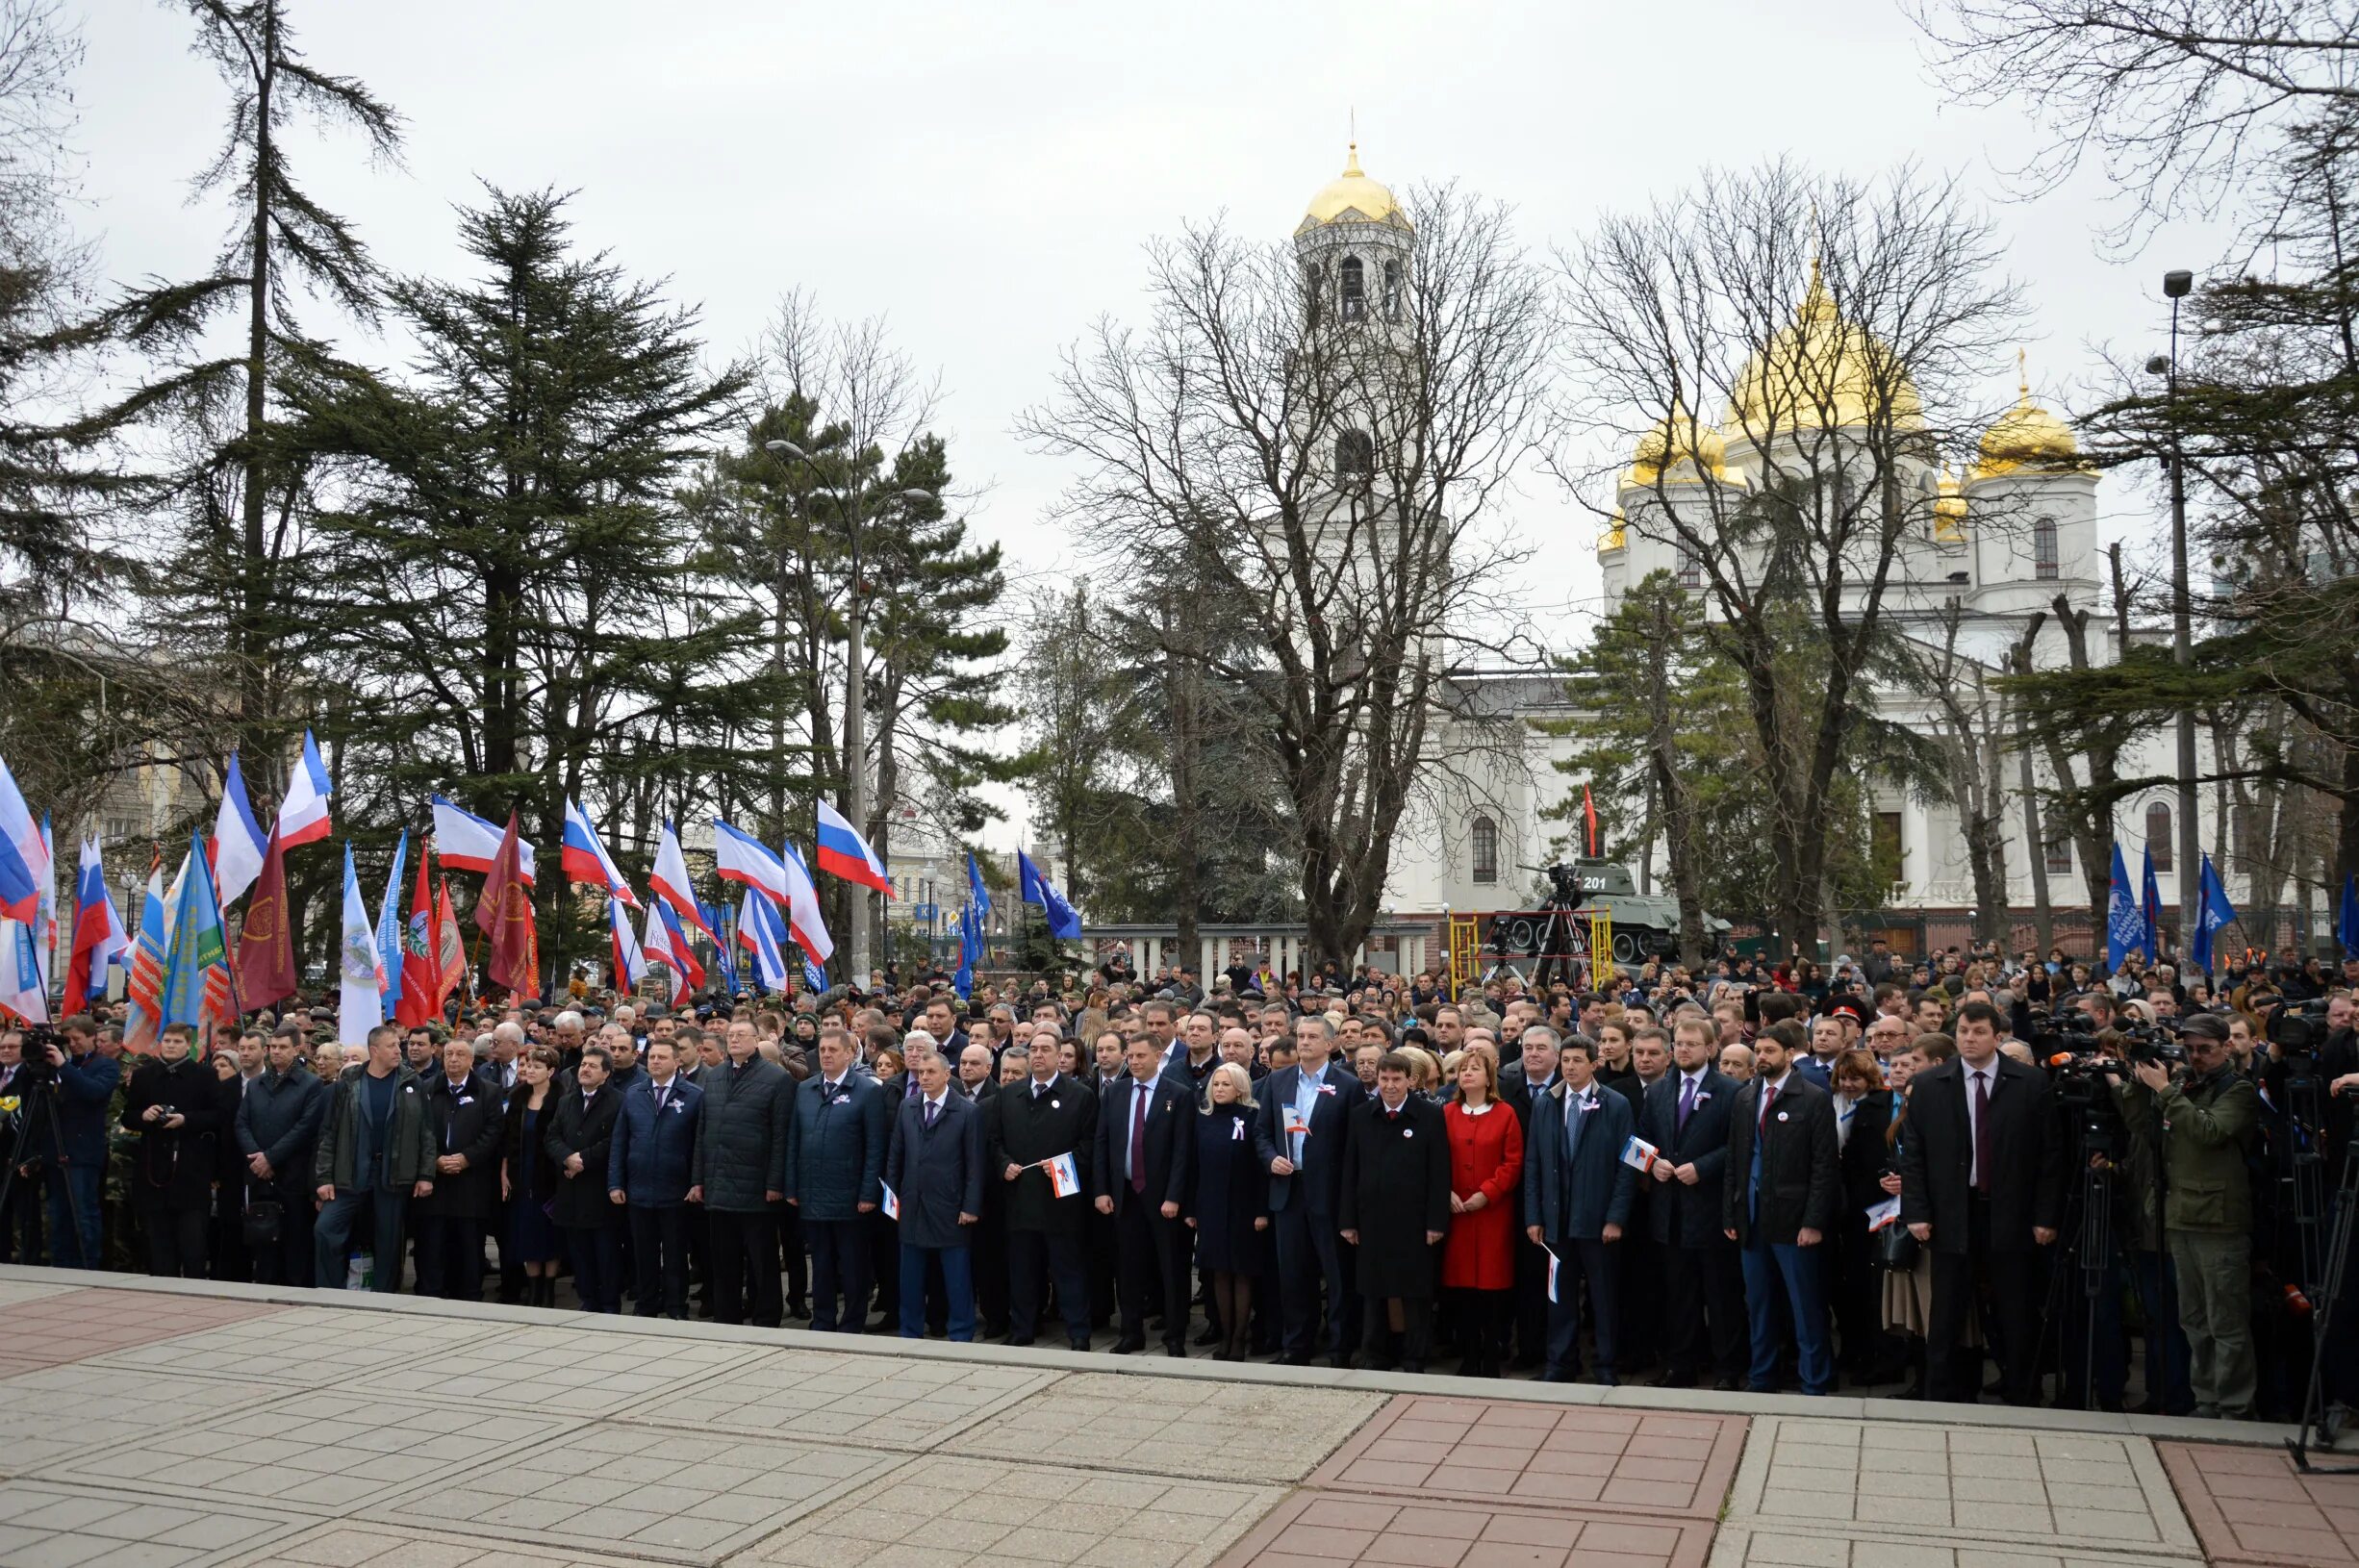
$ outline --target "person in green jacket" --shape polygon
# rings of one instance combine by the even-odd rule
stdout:
[[[2128,1115],[2157,1117],[2163,1141],[2165,1176],[2164,1227],[2176,1277],[2181,1321],[2191,1351],[2191,1379],[2197,1417],[2248,1418],[2253,1414],[2256,1370],[2250,1325],[2252,1196],[2247,1155],[2257,1135],[2260,1103],[2256,1088],[2230,1064],[2225,1023],[2216,1015],[2197,1014],[2182,1026],[2188,1063],[2174,1075],[2159,1061],[2139,1063],[2124,1097]]]

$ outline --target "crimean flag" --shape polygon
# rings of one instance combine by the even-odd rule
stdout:
[[[799,854],[790,844],[782,847],[782,863],[786,871],[788,897],[786,902],[789,931],[793,939],[813,960],[824,964],[832,954],[832,941],[824,925],[818,895],[809,873]]]
[[[529,886],[521,879],[519,822],[513,810],[474,913],[476,924],[490,942],[489,978],[520,1000],[539,998],[537,923]]]
[[[709,940],[719,941],[718,936],[706,923],[695,896],[694,884],[672,823],[667,820],[662,823],[654,865],[650,877],[651,889],[671,905],[680,918],[701,930]]]
[[[140,920],[127,975],[128,1014],[125,1034],[126,1047],[136,1050],[152,1051],[163,1021],[161,1014],[165,949],[167,922],[160,846],[153,855],[142,900]]]
[[[298,981],[286,882],[284,842],[274,835],[270,840],[245,909],[238,951],[239,986],[249,1007],[267,1008],[296,992]]]
[[[669,980],[667,996],[670,1004],[677,1005],[688,995],[689,987],[682,964],[672,947],[671,926],[661,912],[670,909],[666,900],[658,898],[647,900],[642,911],[643,931],[640,940],[640,949],[647,961],[663,963]]]
[[[779,857],[759,840],[716,817],[714,821],[717,873],[722,880],[741,884],[758,891],[775,902],[784,903],[789,897],[786,871]]]
[[[434,928],[433,896],[429,880],[429,854],[421,852],[416,874],[409,916],[401,928],[402,958],[394,1022],[409,1029],[426,1024],[440,1018],[443,996],[439,966],[439,945]]]
[[[695,954],[681,923],[681,917],[667,901],[657,900],[655,906],[659,915],[665,948],[677,972],[691,988],[701,988],[705,982],[706,971]]]
[[[455,869],[488,875],[502,835],[499,827],[437,794],[429,797],[437,852],[445,871]],[[530,885],[536,881],[534,850],[528,843],[520,848],[523,880]]]
[[[607,899],[614,986],[619,991],[635,990],[647,974],[647,959],[638,935],[632,930],[625,906],[619,898],[611,896]]]

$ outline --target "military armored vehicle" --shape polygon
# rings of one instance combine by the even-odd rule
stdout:
[[[1652,956],[1677,957],[1680,946],[1678,899],[1667,896],[1639,894],[1627,867],[1610,862],[1585,860],[1540,868],[1551,881],[1551,894],[1539,910],[1501,913],[1491,919],[1484,950],[1509,956],[1587,957],[1591,923],[1598,914],[1609,916],[1611,925],[1611,957],[1615,963],[1634,966]],[[1709,951],[1730,928],[1728,922],[1705,914],[1702,941]]]

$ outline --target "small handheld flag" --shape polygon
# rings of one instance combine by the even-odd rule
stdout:
[[[1546,1291],[1548,1301],[1552,1303],[1559,1303],[1559,1255],[1543,1245],[1542,1250],[1546,1255],[1547,1261]]]
[[[312,732],[307,728],[298,764],[291,772],[288,790],[280,807],[275,832],[290,848],[326,838],[331,830],[330,804],[332,785]]]
[[[1634,1135],[1627,1139],[1620,1155],[1620,1162],[1643,1174],[1650,1174],[1659,1158],[1659,1151],[1657,1147]]]
[[[819,870],[889,895],[892,885],[884,864],[854,826],[824,800],[817,801],[816,859]]]
[[[898,1221],[900,1211],[900,1200],[890,1184],[880,1183],[881,1197],[880,1208],[888,1219]]]
[[[1054,1196],[1059,1199],[1078,1196],[1081,1190],[1080,1178],[1074,1153],[1068,1152],[1056,1155],[1040,1163],[1049,1175]]]
[[[1900,1211],[1901,1200],[1896,1194],[1869,1206],[1865,1211],[1868,1230],[1872,1233],[1885,1229],[1897,1221]]]

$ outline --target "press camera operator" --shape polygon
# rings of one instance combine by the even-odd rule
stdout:
[[[2226,1023],[2216,1015],[2200,1014],[2187,1020],[2180,1030],[2187,1060],[2176,1068],[2151,1055],[2134,1063],[2123,1104],[2132,1119],[2152,1116],[2160,1129],[2166,1180],[2164,1230],[2191,1356],[2191,1382],[2197,1417],[2251,1418],[2256,1391],[2256,1365],[2251,1330],[2251,1261],[2254,1220],[2252,1184],[2247,1159],[2258,1133],[2261,1104],[2254,1086],[2235,1072],[2229,1059]]]
[[[2352,1328],[2359,1307],[2359,1246],[2351,1247],[2339,1281],[2322,1279],[2327,1239],[2332,1233],[2359,1100],[2359,1020],[2350,996],[2337,996],[2302,1003],[2278,1002],[2264,1020],[2265,1061],[2257,1063],[2265,1104],[2264,1125],[2276,1145],[2270,1161],[2276,1200],[2274,1223],[2264,1227],[2276,1276],[2309,1292],[2293,1318],[2301,1339],[2310,1340],[2317,1326],[2302,1316],[2312,1309],[2331,1314],[2321,1340],[2321,1390],[2328,1404],[2359,1409],[2359,1333]],[[2296,1402],[2306,1347],[2289,1348],[2284,1370],[2288,1404]],[[2297,1173],[2296,1168],[2310,1150],[2313,1170]]]

